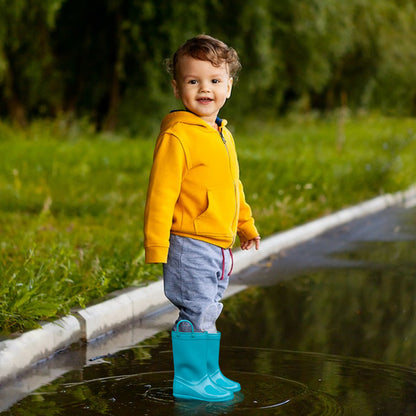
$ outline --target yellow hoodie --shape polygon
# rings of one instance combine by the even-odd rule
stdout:
[[[234,141],[232,135],[226,127],[226,121],[218,119],[219,132],[199,117],[188,111],[176,111],[168,114],[161,123],[161,130],[156,143],[152,169],[150,175],[145,212],[144,228],[145,242],[145,255],[147,263],[166,263],[168,254],[170,233],[205,241],[223,248],[232,247],[237,232],[241,241],[249,240],[258,236],[249,205],[245,201],[243,188],[239,178],[239,171]]]

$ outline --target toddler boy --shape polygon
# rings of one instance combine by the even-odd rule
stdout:
[[[241,181],[233,137],[226,127],[226,121],[219,118],[218,113],[230,96],[234,78],[241,67],[236,51],[220,41],[207,35],[200,35],[189,40],[178,49],[170,63],[173,90],[176,97],[182,101],[185,110],[173,111],[164,118],[155,148],[145,210],[145,251],[147,263],[163,263],[164,290],[167,297],[180,311],[172,333],[175,372],[173,394],[177,398],[217,401],[229,400],[241,388],[239,384],[223,376],[218,366],[220,334],[216,329],[215,323],[223,308],[220,301],[227,286],[233,263],[231,250],[237,233],[242,249],[259,248],[260,238],[253,219],[250,207],[246,202]]]

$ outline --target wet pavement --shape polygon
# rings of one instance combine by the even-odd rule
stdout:
[[[168,328],[176,314],[171,310],[152,316],[113,336],[111,341],[103,339],[88,347],[79,344],[32,370],[32,384],[25,377],[0,390],[0,415],[121,415],[221,415],[225,414],[258,415],[334,415],[371,416],[416,415],[416,209],[410,206],[393,208],[342,226],[302,244],[279,253],[273,257],[234,276],[232,285],[249,284],[249,288],[226,300],[218,328],[222,333],[221,366],[226,375],[240,382],[242,389],[231,403],[174,402],[171,387],[173,377],[171,348]]]

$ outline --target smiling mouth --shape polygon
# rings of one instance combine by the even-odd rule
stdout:
[[[202,98],[199,98],[197,101],[203,104],[207,104],[213,101],[213,99],[206,97]]]

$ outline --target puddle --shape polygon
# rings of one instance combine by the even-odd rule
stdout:
[[[21,416],[86,415],[158,415],[307,415],[396,416],[416,414],[416,209],[396,209],[341,227],[302,245],[291,249],[235,277],[235,284],[245,283],[258,284],[224,301],[226,306],[218,325],[222,335],[221,364],[224,374],[240,382],[242,389],[231,402],[217,403],[174,401],[172,395],[173,366],[169,331],[164,331],[136,345],[130,345],[112,354],[103,354],[88,361],[87,365],[77,364],[74,368],[26,396],[0,414]]]
[[[224,347],[222,351],[223,372],[241,383],[242,389],[231,402],[221,403],[187,402],[174,402],[171,392],[172,379],[170,342],[167,336],[156,346],[140,346],[119,352],[97,364],[66,374],[54,382],[36,391],[1,415],[124,415],[216,415],[231,414],[254,415],[364,415],[407,415],[411,409],[416,410],[416,371],[400,366],[388,365],[373,361],[312,353],[245,347]]]

